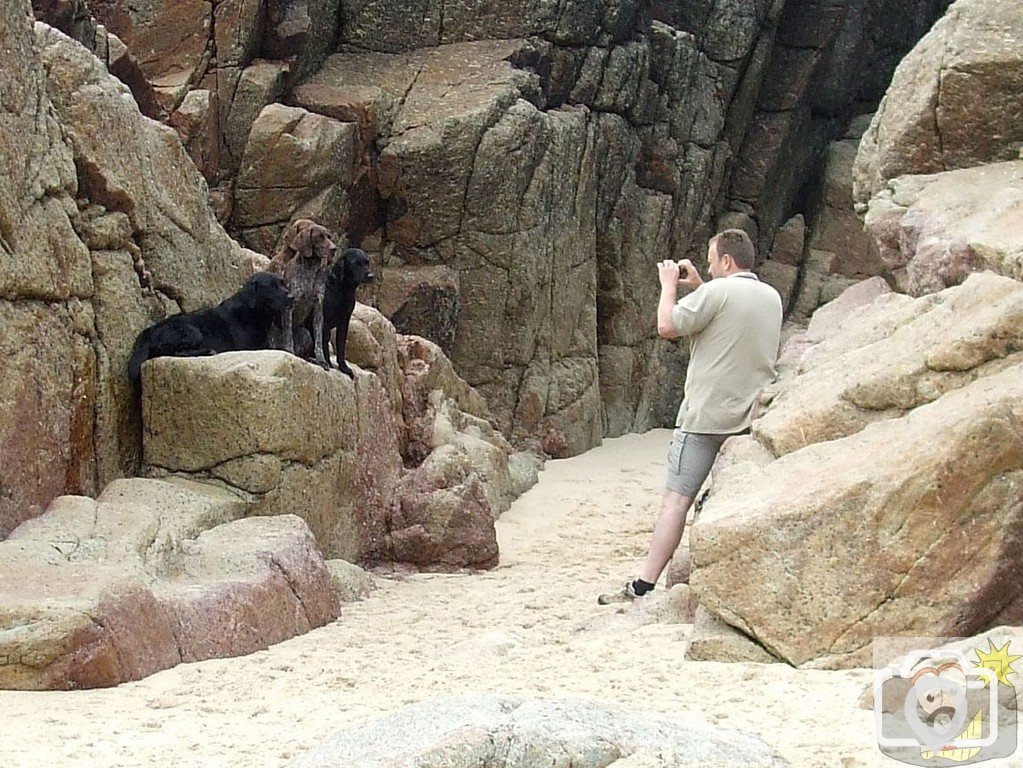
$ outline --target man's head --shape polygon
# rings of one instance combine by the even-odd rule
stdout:
[[[749,237],[744,231],[737,229],[726,229],[709,240],[708,253],[709,270],[712,277],[716,278],[742,271],[748,271],[753,268],[755,261],[755,250],[752,242]]]

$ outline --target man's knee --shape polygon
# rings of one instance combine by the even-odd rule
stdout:
[[[661,510],[665,512],[684,515],[688,510],[692,503],[694,497],[666,489],[662,497]]]

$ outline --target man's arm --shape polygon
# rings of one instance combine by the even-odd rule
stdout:
[[[659,336],[668,339],[683,335],[674,322],[673,312],[677,299],[677,287],[680,282],[690,289],[694,289],[702,285],[703,281],[695,267],[690,260],[685,259],[677,263],[670,260],[663,261],[658,263],[658,274],[661,287],[661,292],[657,310],[657,327]]]

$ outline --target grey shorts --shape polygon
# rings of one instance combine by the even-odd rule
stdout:
[[[708,475],[721,446],[731,434],[706,434],[686,432],[677,427],[674,431],[668,454],[668,466],[666,488],[683,496],[694,497]]]

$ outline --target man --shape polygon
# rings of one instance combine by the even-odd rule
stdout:
[[[648,553],[635,579],[627,584],[620,593],[599,596],[599,604],[636,599],[651,591],[681,540],[688,511],[723,442],[730,436],[748,432],[760,391],[775,378],[783,306],[778,292],[758,279],[752,271],[756,254],[750,238],[742,230],[728,229],[711,238],[707,249],[711,281],[705,283],[690,260],[659,262],[658,269],[661,292],[657,312],[658,333],[662,338],[689,337],[690,357],[684,391],[669,452],[667,480]],[[677,284],[693,289],[691,293],[676,302]]]

